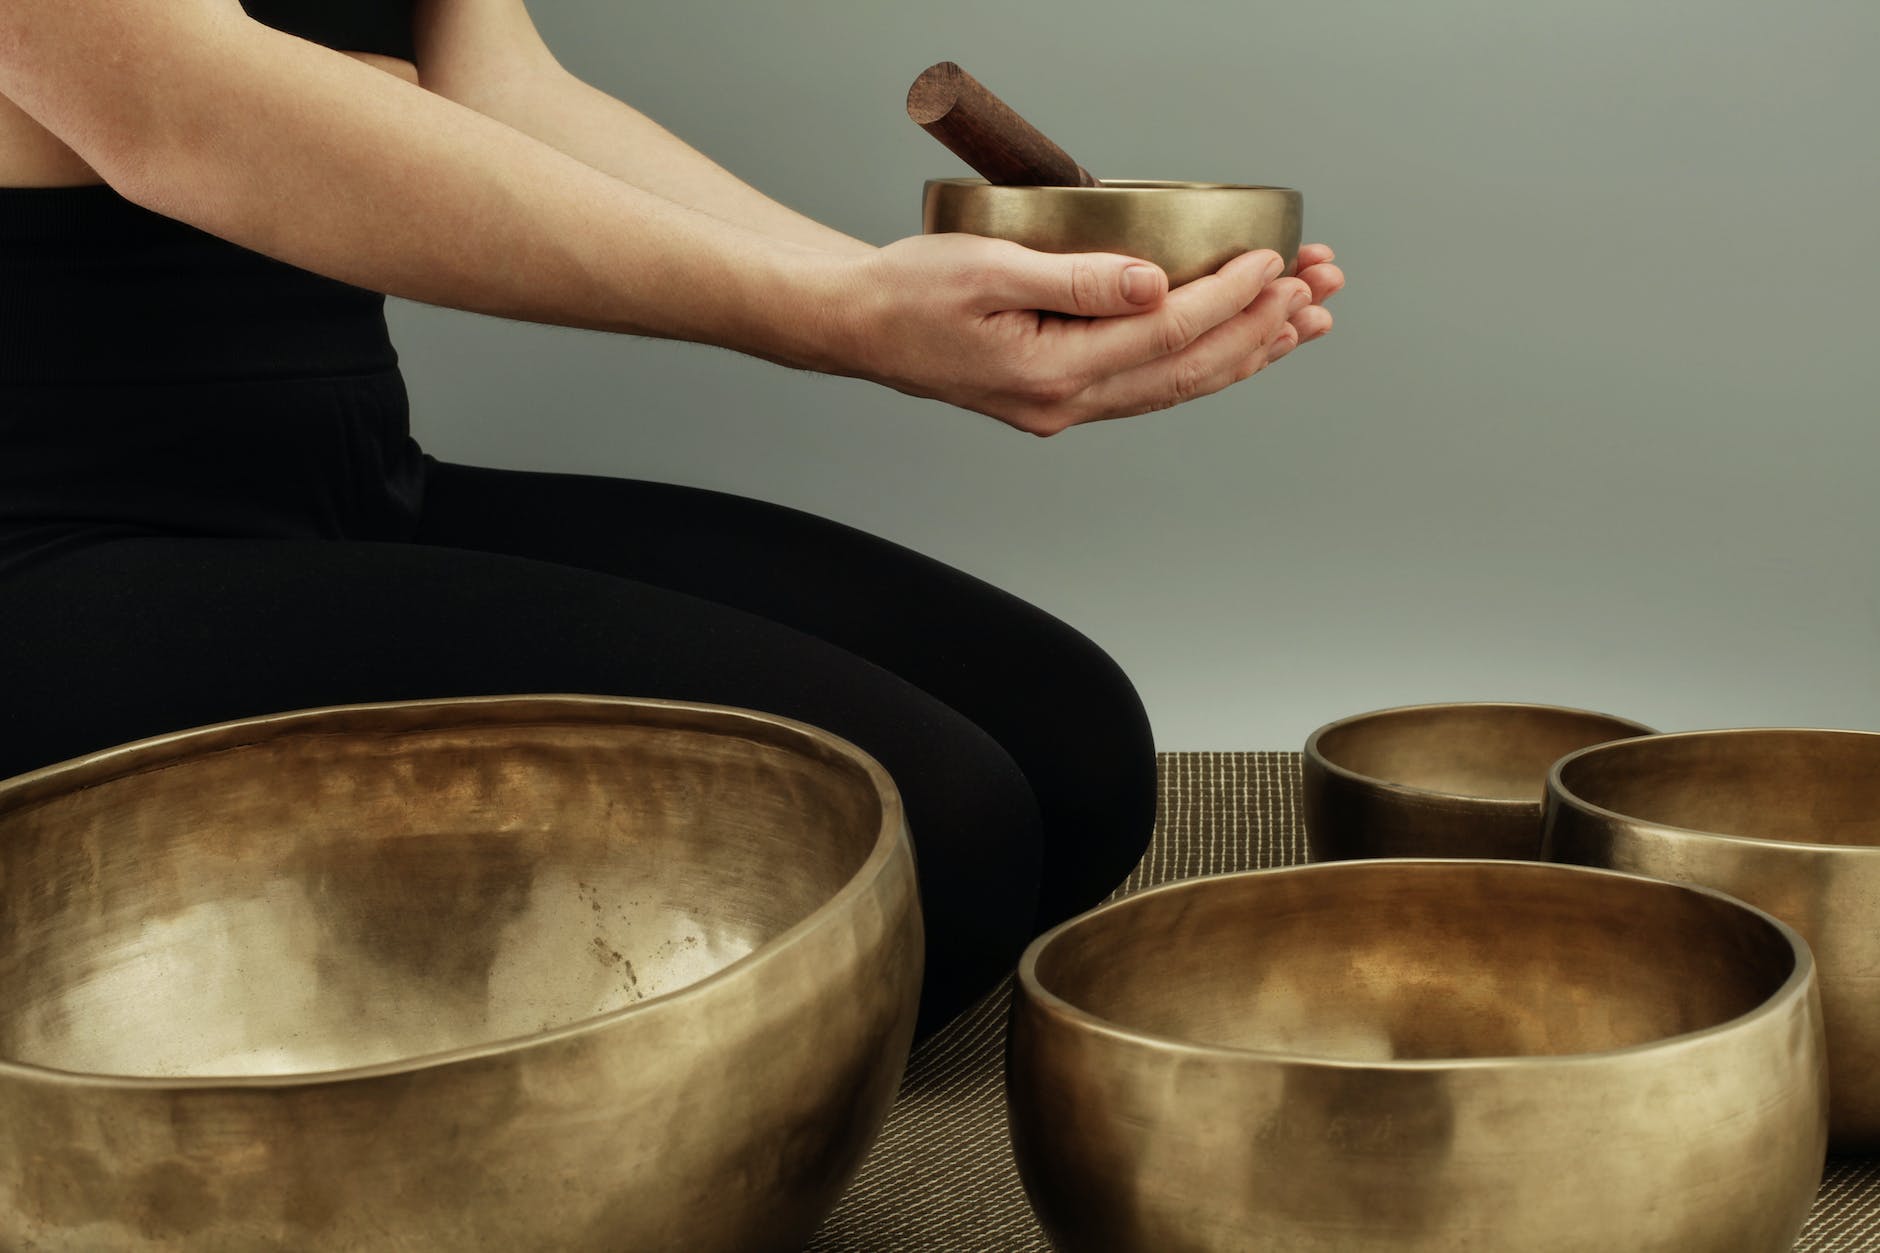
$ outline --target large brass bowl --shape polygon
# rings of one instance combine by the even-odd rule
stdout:
[[[1568,756],[1555,766],[1550,777],[1544,848],[1549,859],[1614,868],[1717,888],[1777,915],[1805,935],[1819,962],[1831,1077],[1833,1145],[1838,1152],[1880,1152],[1880,733],[1813,729],[1739,729],[1664,735],[1593,748]]]
[[[1535,862],[1360,860],[1187,880],[1104,905],[1051,931],[1030,946],[1020,965],[1006,1065],[1011,1128],[1023,1183],[1045,1228],[1063,1250],[1277,1253],[1774,1253],[1791,1247],[1809,1210],[1824,1164],[1826,1091],[1819,1001],[1810,951],[1785,924],[1718,893],[1626,875]]]
[[[1310,856],[1315,861],[1373,857],[1538,858],[1547,771],[1561,756],[1591,744],[1652,733],[1644,724],[1606,714],[1549,705],[1501,702],[1461,702],[1400,707],[1354,715],[1320,727],[1308,737],[1303,756],[1303,810]]]
[[[892,1100],[911,1040],[922,955],[914,872],[899,796],[881,766],[847,742],[791,720],[723,707],[601,697],[530,696],[358,705],[255,718],[146,740],[0,781],[0,1247],[41,1251],[742,1250],[800,1248],[859,1163]]]
[[[1280,253],[1292,274],[1301,240],[1303,196],[1294,189],[1230,184],[1106,179],[1100,188],[993,185],[978,177],[927,180],[923,200],[923,230],[927,233],[959,232],[1009,240],[1043,252],[1114,252],[1155,262],[1167,272],[1172,287],[1213,272],[1239,254],[1268,247]]]

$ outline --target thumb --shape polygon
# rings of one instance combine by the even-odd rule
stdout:
[[[1018,307],[1093,317],[1139,313],[1159,305],[1169,289],[1165,272],[1152,263],[1123,255],[1104,253],[1053,254],[1020,248],[1011,254],[1010,283],[1004,295]]]

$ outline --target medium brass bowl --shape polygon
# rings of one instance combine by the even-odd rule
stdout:
[[[1311,859],[1316,861],[1371,857],[1538,858],[1547,769],[1563,755],[1591,744],[1652,733],[1645,725],[1602,713],[1539,704],[1464,702],[1401,707],[1355,715],[1320,727],[1307,739],[1303,759],[1303,810]]]
[[[1880,1152],[1880,733],[1813,729],[1739,729],[1664,735],[1592,748],[1570,755],[1555,766],[1549,779],[1544,848],[1549,859],[1618,869],[1717,888],[1779,916],[1805,936],[1819,961],[1831,1078],[1831,1132],[1836,1152]]]
[[[354,705],[255,718],[146,740],[0,781],[0,1248],[139,1251],[791,1249],[802,1246],[856,1168],[892,1101],[911,1039],[923,955],[914,871],[898,794],[883,768],[849,743],[792,720],[724,707],[588,696],[527,696]]]
[[[1114,252],[1154,262],[1165,270],[1173,287],[1214,272],[1238,254],[1264,248],[1278,251],[1293,274],[1301,239],[1303,196],[1294,189],[1229,184],[1106,179],[1100,188],[992,185],[979,177],[927,180],[923,200],[923,230],[927,233],[959,232],[1009,240],[1042,252]]]
[[[1527,861],[1354,861],[1187,880],[1122,899],[1067,922],[1034,942],[1020,963],[1006,1067],[1011,1129],[1022,1181],[1046,1230],[1063,1250],[1277,1253],[1586,1253],[1773,1253],[1790,1248],[1809,1210],[1824,1165],[1826,1091],[1819,1001],[1810,951],[1785,924],[1719,893],[1627,875]]]

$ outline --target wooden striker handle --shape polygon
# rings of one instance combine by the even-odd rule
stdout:
[[[906,105],[910,117],[992,184],[1100,187],[1101,183],[1066,153],[960,67],[947,60],[924,70],[910,88]]]

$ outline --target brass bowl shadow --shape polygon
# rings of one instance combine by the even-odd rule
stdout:
[[[1237,1250],[1241,1253],[1454,1253],[1459,1249],[1559,1253],[1774,1253],[1791,1247],[1810,1209],[1825,1161],[1826,1095],[1819,998],[1809,949],[1786,925],[1722,894],[1633,876],[1539,863],[1448,859],[1345,862],[1186,880],[1106,904],[1041,936],[1020,961],[1006,1061],[1010,1125],[1023,1185],[1055,1247],[1077,1251]]]
[[[0,782],[0,1247],[45,1250],[740,1250],[800,1248],[859,1164],[895,1093],[911,1039],[923,953],[914,872],[899,796],[881,765],[844,740],[788,719],[717,706],[589,696],[526,696],[353,705],[249,719],[143,740]]]
[[[1662,735],[1583,750],[1556,763],[1549,780],[1543,851],[1551,860],[1615,868],[1715,888],[1764,909],[1796,928],[1807,939],[1819,964],[1830,1068],[1832,1144],[1837,1152],[1880,1152],[1880,733],[1815,729],[1749,728]]]
[[[979,177],[927,180],[923,198],[923,232],[931,234],[957,232],[1004,239],[1044,252],[1113,252],[1151,261],[1164,268],[1173,287],[1214,272],[1238,254],[1259,249],[1274,249],[1287,261],[1287,274],[1294,273],[1302,230],[1303,196],[1294,189],[1231,184],[1106,179],[1100,188],[991,185]]]
[[[1503,702],[1457,702],[1399,707],[1355,715],[1321,726],[1308,739],[1304,748],[1302,806],[1311,860],[1318,861],[1373,857],[1457,857],[1535,859],[1540,856],[1541,824],[1548,768],[1559,758],[1586,745],[1653,733],[1648,726],[1609,714],[1549,705]]]

